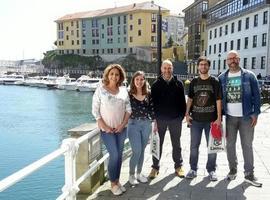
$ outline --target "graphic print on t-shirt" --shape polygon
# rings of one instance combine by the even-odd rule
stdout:
[[[228,77],[227,92],[227,103],[240,103],[242,102],[241,89],[241,77],[239,76],[235,76],[237,77]]]
[[[209,95],[213,93],[213,90],[212,85],[196,85],[195,87],[194,85],[195,98],[194,97],[195,102],[193,106],[193,112],[202,113],[210,113],[215,111],[215,106],[209,104],[209,100],[210,96]]]

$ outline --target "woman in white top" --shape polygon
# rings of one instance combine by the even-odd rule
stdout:
[[[121,86],[125,78],[125,73],[123,69],[120,65],[116,64],[110,64],[105,70],[103,76],[103,83],[96,90],[93,97],[92,110],[94,116],[101,131],[101,137],[107,150],[109,153],[109,159],[108,168],[109,178],[111,182],[111,190],[114,195],[120,195],[127,190],[120,184],[119,180],[121,168],[122,160],[122,154],[125,140],[126,136],[126,127],[129,117],[131,113],[131,108],[128,93],[126,88]]]

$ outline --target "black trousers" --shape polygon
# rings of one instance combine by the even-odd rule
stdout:
[[[160,160],[161,158],[162,153],[164,138],[166,133],[167,127],[169,130],[171,141],[173,151],[172,153],[172,157],[175,164],[175,166],[174,164],[175,169],[182,166],[183,162],[181,151],[181,146],[180,141],[182,126],[182,120],[181,118],[177,118],[175,119],[167,120],[163,120],[157,119],[158,135],[159,133],[160,141]],[[152,159],[153,159],[153,163],[152,168],[159,170],[159,160],[157,159],[153,156]]]

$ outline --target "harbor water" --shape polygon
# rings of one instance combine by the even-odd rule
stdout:
[[[48,154],[55,150],[60,146],[63,139],[69,137],[66,131],[81,124],[93,121],[94,119],[91,113],[92,93],[89,92],[81,93],[73,91],[55,90],[50,90],[42,88],[38,88],[18,86],[8,86],[0,85],[0,180],[6,177]],[[62,193],[61,190],[64,183],[64,159],[61,157],[42,168],[28,177],[19,182],[10,188],[0,193],[0,200],[47,200],[55,199]]]

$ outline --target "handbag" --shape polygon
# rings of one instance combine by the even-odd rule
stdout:
[[[160,158],[160,138],[158,133],[156,133],[152,132],[150,146],[150,152],[152,155],[153,156],[159,160]]]

